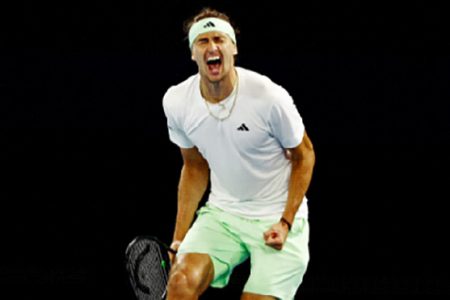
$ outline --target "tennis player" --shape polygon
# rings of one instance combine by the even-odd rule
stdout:
[[[179,249],[171,271],[168,287],[168,300],[197,299],[210,286],[220,288],[226,286],[235,267],[250,258],[251,271],[240,299],[293,299],[302,281],[309,262],[309,229],[307,200],[305,196],[312,176],[315,157],[312,144],[306,133],[302,119],[292,98],[286,90],[265,76],[235,65],[235,57],[238,52],[235,30],[228,15],[206,7],[187,23],[187,30],[192,59],[198,65],[198,73],[169,88],[164,96],[163,105],[168,125],[170,140],[180,147],[183,160],[178,190],[178,206],[172,248]],[[199,208],[199,204],[210,183],[206,204]]]

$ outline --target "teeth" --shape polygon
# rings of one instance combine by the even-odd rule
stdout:
[[[220,60],[220,56],[216,56],[212,57],[209,57],[207,60],[207,62],[216,61],[216,60]]]

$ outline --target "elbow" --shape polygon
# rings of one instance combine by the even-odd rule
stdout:
[[[313,148],[311,148],[308,154],[308,159],[312,167],[315,165],[316,157],[315,152]]]
[[[315,153],[313,149],[312,149],[302,153],[301,159],[299,161],[299,165],[300,163],[303,165],[312,170],[314,167],[316,161],[316,157]]]

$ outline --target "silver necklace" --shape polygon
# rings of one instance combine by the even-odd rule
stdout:
[[[226,107],[226,105],[219,102],[218,105],[220,106],[221,110],[221,112],[225,111],[229,112],[224,116],[220,116],[216,115],[211,111],[210,106],[207,100],[203,98],[206,105],[208,111],[211,116],[216,119],[220,121],[222,121],[229,118],[234,108],[237,98],[238,94],[239,82],[239,78],[237,78],[236,84],[235,93],[232,104],[229,110]]]

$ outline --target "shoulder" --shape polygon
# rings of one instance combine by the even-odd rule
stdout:
[[[188,78],[182,82],[175,85],[170,86],[165,93],[163,97],[163,105],[166,110],[171,108],[178,107],[187,101],[184,101],[189,94],[192,90],[195,84],[198,75],[193,75]]]
[[[292,99],[288,92],[285,88],[271,80],[268,76],[261,74],[260,73],[239,67],[238,70],[245,88],[245,92],[249,95],[257,99],[266,100],[273,103],[280,101],[289,101]]]
[[[252,70],[247,69],[242,67],[237,67],[238,73],[242,80],[248,87],[253,88],[264,88],[273,84],[274,84],[271,79],[267,76]]]

